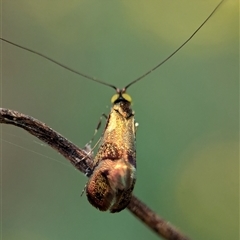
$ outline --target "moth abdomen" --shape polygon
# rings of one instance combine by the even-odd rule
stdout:
[[[135,183],[135,168],[133,166],[123,159],[113,160],[107,159],[105,160],[101,160],[97,167],[95,168],[93,173],[88,182],[86,190],[87,197],[90,203],[101,211],[105,211],[109,210],[112,212],[118,212],[125,208],[128,204],[131,198],[131,194]]]

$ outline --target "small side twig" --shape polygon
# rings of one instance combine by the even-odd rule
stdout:
[[[39,139],[46,143],[61,154],[68,160],[80,171],[85,174],[87,169],[91,166],[93,160],[86,152],[75,145],[68,140],[60,134],[55,131],[49,127],[45,124],[34,118],[30,116],[22,114],[22,113],[8,109],[0,108],[0,123],[13,125],[22,128]],[[148,207],[136,197],[133,195],[131,201],[127,208],[134,215],[143,222],[159,236],[163,237],[168,240],[191,240],[182,234],[182,233],[169,223],[161,218],[152,210]]]

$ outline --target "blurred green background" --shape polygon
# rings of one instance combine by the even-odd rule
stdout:
[[[132,97],[139,126],[137,134],[137,181],[134,193],[159,214],[196,240],[238,239],[238,146],[238,76],[239,65],[238,34],[238,0],[230,0],[225,2],[211,19],[190,43],[162,67],[128,90]],[[156,0],[144,1],[101,1],[95,0],[49,1],[16,0],[2,2],[2,33],[3,37],[47,55],[73,68],[113,84],[121,88],[154,66],[175,50],[203,21],[217,4],[219,0],[203,1],[162,1]],[[21,129],[4,125],[2,129],[2,236],[4,240],[21,239],[34,239],[38,240],[55,239],[158,239],[156,235],[147,228],[126,210],[118,214],[103,213],[93,208],[87,201],[86,197],[80,195],[87,179],[70,165],[63,157]],[[77,76],[37,56],[2,42],[2,107],[17,110],[43,121],[81,147],[90,140],[102,112],[109,113],[110,99],[114,93],[111,89]]]

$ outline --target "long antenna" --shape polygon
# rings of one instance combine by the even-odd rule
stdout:
[[[114,89],[118,92],[122,91],[125,92],[127,88],[128,88],[135,83],[139,81],[154,71],[166,62],[182,48],[195,36],[198,31],[202,28],[224,1],[225,0],[221,0],[220,2],[214,9],[201,25],[192,33],[190,37],[173,52],[170,55],[157,65],[136,79],[130,82],[123,90],[119,90],[118,88],[111,84],[105,82],[96,78],[89,76],[71,68],[47,56],[36,51],[20,45],[0,37],[0,41],[1,40],[15,46],[30,52],[34,54],[38,55],[55,64],[85,78],[99,83],[110,87]]]
[[[166,62],[182,48],[192,39],[195,35],[205,24],[211,17],[219,7],[224,1],[225,0],[222,0],[214,9],[211,13],[205,20],[192,34],[186,41],[182,44],[173,52],[166,58],[161,62],[150,70],[145,73],[136,79],[131,82],[124,88],[125,90],[135,83],[139,81],[154,71]]]
[[[89,76],[71,68],[49,57],[43,54],[36,51],[20,45],[5,39],[0,37],[0,41],[1,40],[17,47],[23,49],[32,53],[36,55],[38,55],[51,62],[74,73],[88,79],[99,83],[110,87],[116,90],[117,92],[117,88],[113,85],[107,83],[103,81],[93,77]]]

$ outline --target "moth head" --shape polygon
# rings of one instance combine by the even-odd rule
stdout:
[[[114,104],[121,101],[125,101],[130,103],[130,104],[132,103],[132,99],[130,95],[126,93],[126,89],[124,87],[122,90],[118,89],[117,90],[116,94],[113,95],[111,99],[111,103]]]

